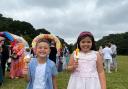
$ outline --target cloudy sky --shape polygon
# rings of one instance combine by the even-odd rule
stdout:
[[[101,39],[102,37],[112,33],[122,33],[127,31],[128,33],[128,0],[0,0],[0,13],[4,14],[3,15],[3,16],[12,18],[15,20],[25,21],[30,23],[37,29],[41,28],[45,28],[52,33],[61,37],[62,38],[64,38],[66,42],[70,43],[75,42],[80,32],[84,31],[88,31],[92,32],[96,40]]]

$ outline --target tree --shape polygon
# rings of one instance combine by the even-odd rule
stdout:
[[[49,34],[51,33],[44,28],[40,29],[38,29],[36,30],[36,34]]]

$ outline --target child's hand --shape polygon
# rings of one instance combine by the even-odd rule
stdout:
[[[78,68],[78,62],[74,62],[73,66],[73,70],[74,69]]]
[[[74,72],[78,67],[78,62],[73,62],[73,64],[68,66],[67,69],[68,70],[72,72]]]

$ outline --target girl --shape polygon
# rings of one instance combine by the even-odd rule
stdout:
[[[71,56],[70,59],[69,64],[67,69],[72,72],[68,85],[67,89],[106,89],[106,81],[103,67],[102,63],[102,59],[99,53],[93,50],[95,50],[95,43],[93,35],[89,32],[82,32],[79,36],[77,40],[78,47],[80,51],[78,56],[74,55],[76,54],[75,50],[74,52]],[[78,60],[75,59],[79,58],[78,59]]]
[[[29,64],[28,71],[28,77],[29,83],[27,87],[27,89],[57,89],[57,85],[56,80],[57,71],[55,63],[53,61],[49,60],[48,56],[50,52],[50,48],[49,43],[48,41],[43,39],[44,40],[38,40],[37,44],[36,45],[35,50],[37,57],[32,59],[31,60]]]

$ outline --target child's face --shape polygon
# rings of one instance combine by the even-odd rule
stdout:
[[[45,42],[40,42],[39,44],[38,42],[36,49],[36,53],[37,57],[46,58],[47,56],[48,54],[49,56],[50,51],[49,44]]]
[[[86,52],[90,51],[90,50],[92,46],[92,41],[90,37],[86,37],[80,41],[80,45],[81,51]]]

